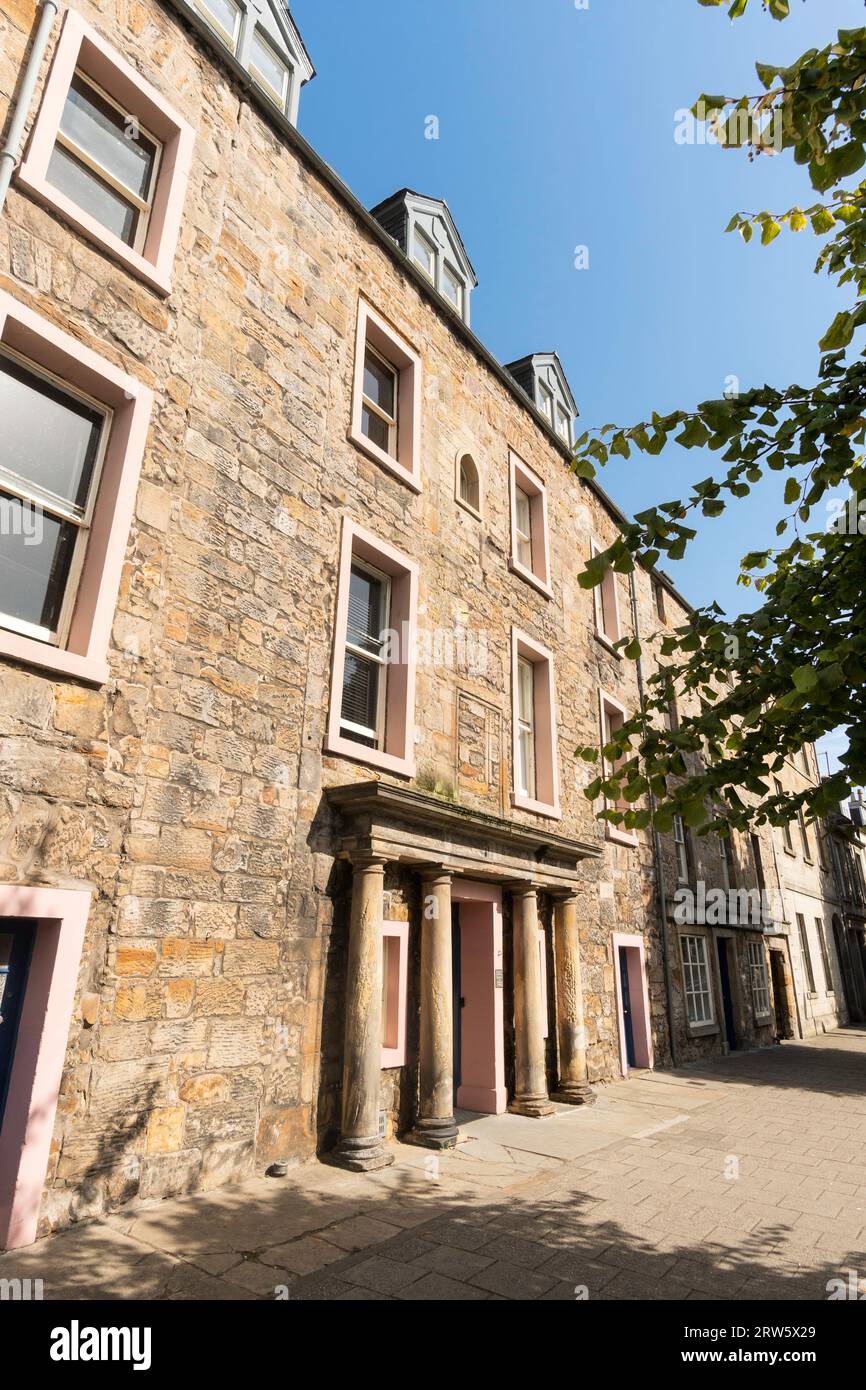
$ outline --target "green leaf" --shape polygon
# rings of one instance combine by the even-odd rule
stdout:
[[[780,224],[774,219],[770,218],[763,223],[761,242],[764,246],[768,245],[780,234],[781,228]]]
[[[792,505],[800,498],[802,489],[800,483],[794,478],[789,478],[786,483],[784,494],[784,501],[786,505]]]

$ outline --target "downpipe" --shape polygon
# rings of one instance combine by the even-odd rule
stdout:
[[[655,825],[656,800],[651,787],[648,791],[648,799],[655,871],[658,894],[658,907],[661,923],[663,966],[670,1051],[672,1064],[676,1068],[679,1064],[679,1053],[674,1020],[674,1006],[673,985],[670,964],[670,941],[660,836]],[[633,628],[636,642],[640,643],[640,628],[634,570],[629,574],[629,583]],[[638,656],[636,664],[639,698],[641,713],[645,712],[646,699],[642,657]]]
[[[39,73],[55,17],[59,8],[59,0],[44,0],[34,40],[14,107],[14,111],[6,142],[0,154],[0,213],[2,213],[13,173],[17,165],[25,125],[29,112]]]

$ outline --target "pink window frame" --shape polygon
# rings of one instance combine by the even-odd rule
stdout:
[[[512,627],[512,733],[513,787],[511,798],[513,807],[554,819],[561,819],[558,755],[558,740],[553,657],[551,651],[516,629]],[[536,791],[546,790],[548,796],[526,797],[517,790],[517,769],[519,765],[518,726],[518,660],[521,656],[533,665],[533,683],[535,734]]]
[[[605,712],[609,711],[619,715],[624,723],[628,718],[628,711],[622,703],[603,689],[599,689],[599,720],[600,746],[602,750],[607,741]],[[636,831],[626,831],[606,821],[606,837],[609,841],[630,847],[636,847],[638,843]]]
[[[153,397],[151,391],[0,290],[0,342],[112,410],[113,414],[93,517],[66,645],[61,647],[0,628],[0,656],[101,685],[109,678],[107,653],[151,413]]]
[[[422,366],[420,355],[369,303],[359,298],[353,378],[352,410],[348,438],[355,446],[398,478],[416,493],[421,493]],[[363,434],[362,425],[364,369],[365,351],[368,343],[398,372],[398,392],[397,409],[398,431],[397,456],[392,456]]]
[[[385,997],[386,1009],[393,1009],[396,1016],[397,1039],[395,1047],[382,1046],[381,1059],[381,1069],[401,1067],[406,1063],[409,923],[401,921],[384,921],[382,926],[383,948],[383,970],[386,969],[387,954],[384,949],[385,939],[397,941],[397,967],[393,978],[385,977]],[[383,1016],[383,1031],[386,1020]]]
[[[552,589],[550,583],[550,554],[546,487],[542,480],[511,450],[509,457],[511,527],[511,555],[508,567],[523,578],[547,598],[552,598]],[[529,496],[533,556],[531,570],[518,559],[517,530],[517,492],[518,488]]]
[[[57,212],[88,239],[162,295],[168,295],[195,138],[193,128],[180,117],[157,89],[143,79],[76,11],[67,10],[25,159],[17,174],[18,183],[38,201]],[[162,143],[162,152],[143,252],[134,250],[48,181],[48,167],[72,77],[77,68],[92,79]]]
[[[325,751],[407,777],[415,774],[414,737],[418,590],[419,568],[416,562],[345,517],[342,534],[332,660],[331,693]],[[371,749],[346,737],[340,728],[351,566],[355,556],[391,577],[391,605],[388,628],[398,633],[400,660],[389,664],[386,698],[384,749]]]
[[[593,588],[594,617],[596,638],[619,658],[622,654],[614,649],[614,645],[623,635],[619,604],[618,587],[613,569],[609,567],[602,582]],[[606,596],[612,602],[616,628],[615,635],[608,633],[604,623],[604,609],[603,600]],[[591,541],[591,554],[593,558],[607,549],[593,537]]]
[[[32,918],[38,922],[27,979],[0,1140],[0,1249],[16,1249],[36,1240],[40,1204],[48,1166],[53,1129],[91,897],[88,890],[63,890],[17,885],[0,885],[0,917]]]

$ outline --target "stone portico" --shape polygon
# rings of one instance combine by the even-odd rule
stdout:
[[[588,1084],[579,938],[582,885],[577,865],[600,854],[597,846],[465,808],[441,799],[380,781],[330,788],[325,796],[339,817],[339,856],[353,866],[348,947],[340,1137],[332,1159],[355,1172],[388,1166],[393,1159],[379,1132],[383,989],[383,899],[386,868],[396,865],[417,875],[421,894],[417,1102],[409,1141],[433,1149],[448,1149],[456,1144],[454,962],[452,955],[452,908],[464,882],[492,885],[510,898],[513,930],[510,971],[513,994],[513,1082],[507,1110],[538,1119],[553,1114],[545,1042],[545,1001],[552,992],[556,1025],[556,1101],[582,1105],[595,1099]],[[540,895],[552,899],[554,979],[546,981],[546,953],[539,950]],[[489,986],[502,988],[502,970]]]

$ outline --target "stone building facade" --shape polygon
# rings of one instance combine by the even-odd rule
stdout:
[[[666,580],[612,576],[594,597],[577,585],[584,558],[611,542],[623,516],[601,490],[574,478],[563,422],[493,360],[467,327],[469,290],[425,271],[356,201],[295,131],[299,87],[313,67],[283,5],[239,5],[236,33],[215,35],[207,4],[83,0],[53,22],[26,119],[26,146],[0,218],[0,364],[10,381],[0,479],[8,519],[0,626],[0,928],[8,1020],[0,1153],[0,1244],[12,1245],[127,1201],[213,1187],[272,1164],[328,1155],[355,1168],[380,1167],[397,1132],[434,1147],[454,1142],[454,1107],[538,1115],[592,1098],[591,1085],[671,1060],[670,1011],[680,1058],[772,1040],[766,931],[749,924],[687,929],[658,907],[680,877],[677,845],[603,829],[583,791],[594,773],[573,757],[637,704],[636,668],[613,650],[617,638],[687,620],[688,607]],[[32,0],[1,0],[0,103],[12,113],[39,20]],[[41,449],[82,437],[68,477],[45,480]],[[689,850],[688,877],[722,874],[717,841]],[[38,514],[68,538],[25,548],[25,522]],[[718,939],[724,938],[735,1033],[726,1025]],[[93,157],[89,139],[107,142],[115,172]],[[436,200],[423,200],[425,226],[435,240]]]

